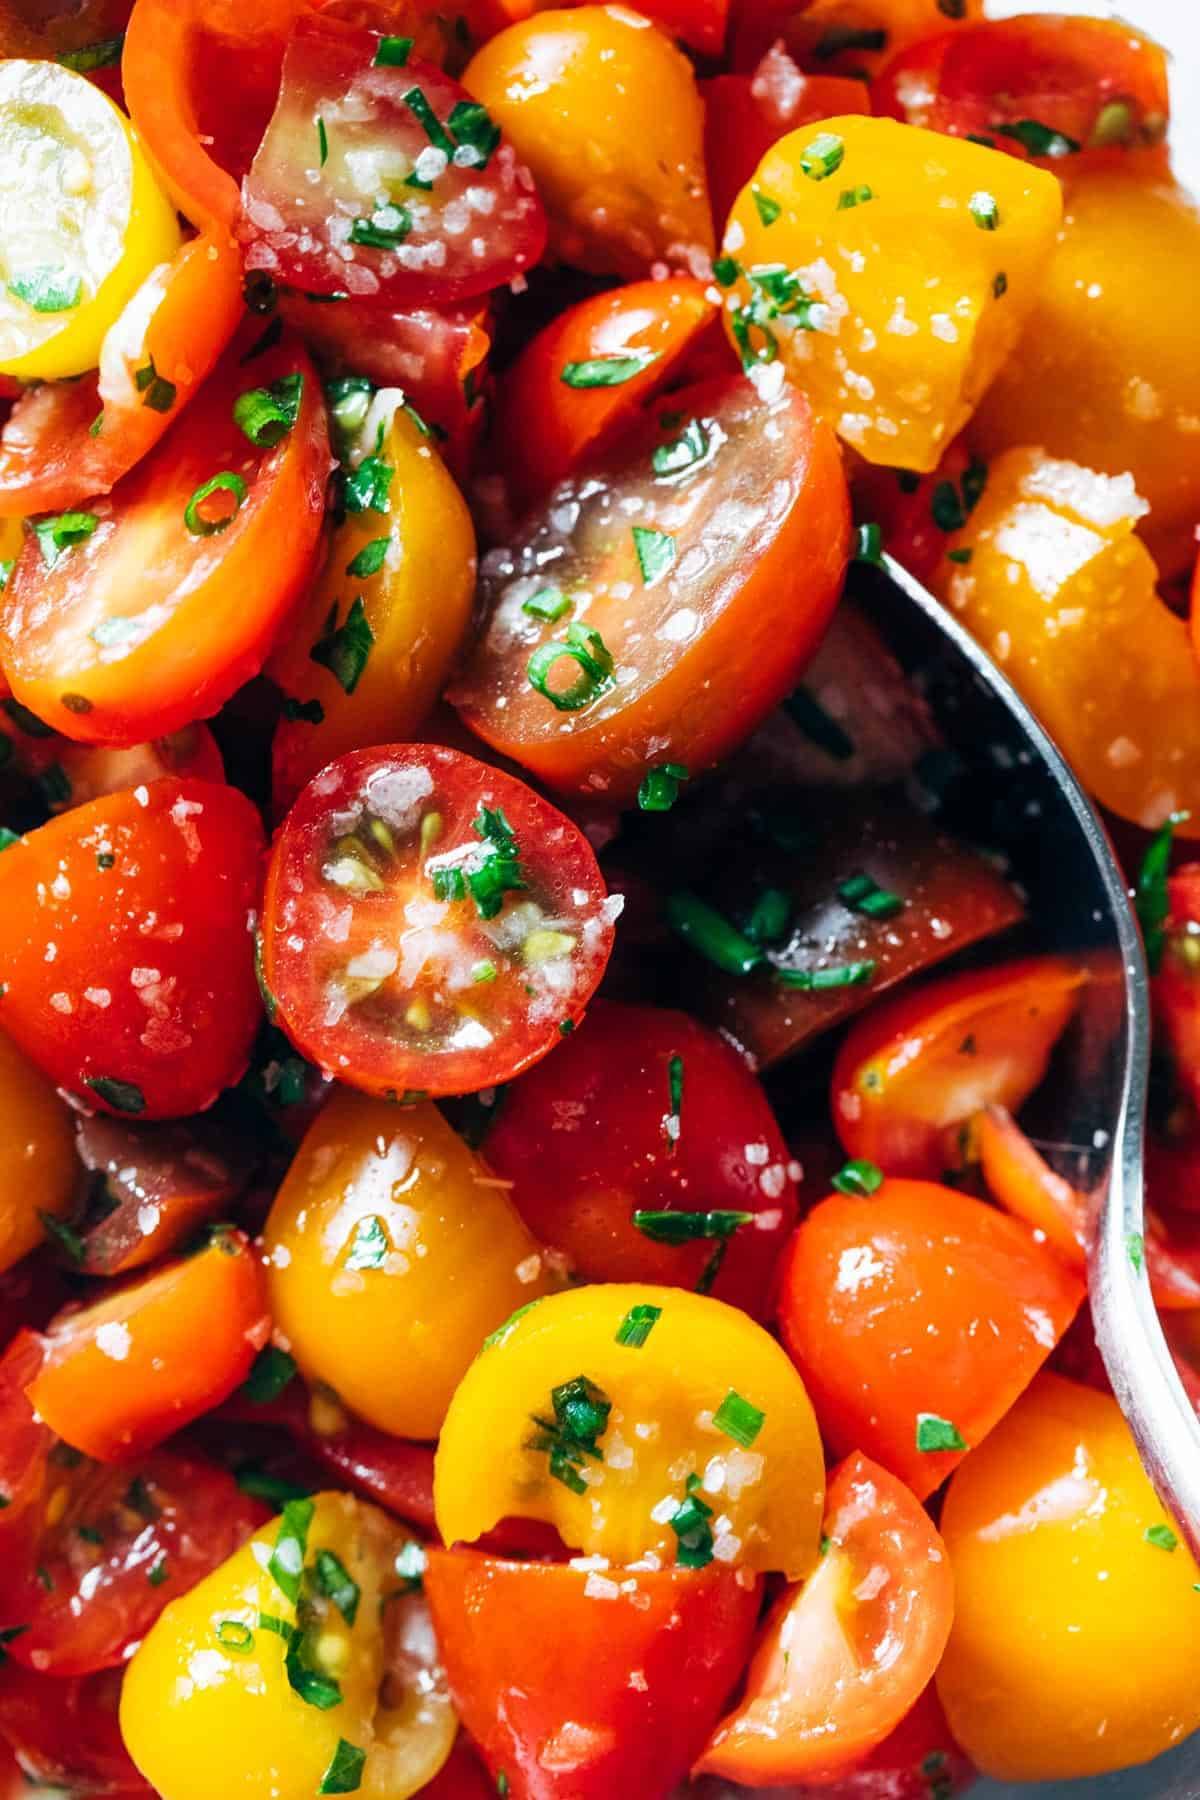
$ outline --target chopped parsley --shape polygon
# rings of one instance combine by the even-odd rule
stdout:
[[[312,1572],[313,1582],[318,1591],[332,1602],[348,1626],[354,1626],[361,1596],[360,1589],[336,1554],[329,1549],[320,1549],[315,1554]]]
[[[940,481],[934,487],[930,504],[931,516],[935,525],[943,532],[950,533],[963,528],[974,511],[985,490],[988,477],[987,465],[974,460],[964,472],[958,486],[951,480]]]
[[[385,562],[391,539],[387,536],[382,536],[371,540],[361,548],[346,566],[346,574],[354,578],[364,578],[372,576],[379,572]]]
[[[752,185],[752,196],[759,219],[764,227],[768,228],[776,222],[782,209],[779,202],[762,192],[757,185]]]
[[[382,1268],[392,1247],[382,1219],[375,1215],[368,1215],[357,1222],[349,1253],[344,1266],[347,1271],[358,1271]]]
[[[528,889],[528,884],[520,859],[516,837],[503,809],[482,806],[471,827],[486,846],[484,857],[478,867],[467,872],[466,880],[480,917],[486,920],[493,918],[500,912],[504,895],[509,892]]]
[[[388,511],[390,486],[395,470],[376,455],[367,455],[346,479],[344,485],[344,499],[347,510],[354,513],[370,510],[384,513]]]
[[[124,44],[124,32],[112,37],[60,54],[57,58],[59,65],[79,73],[89,73],[95,70],[119,64]]]
[[[559,373],[561,382],[574,389],[608,388],[623,385],[658,360],[658,352],[647,350],[632,350],[622,354],[606,355],[580,361],[566,362]]]
[[[145,365],[135,371],[134,379],[137,390],[143,397],[143,405],[160,413],[166,413],[174,405],[177,395],[177,388],[173,383],[158,374],[152,354]]]
[[[1178,1546],[1178,1538],[1175,1532],[1167,1525],[1163,1523],[1157,1523],[1147,1528],[1144,1534],[1144,1538],[1147,1543],[1166,1552],[1174,1552]]]
[[[335,600],[326,619],[323,634],[310,650],[310,659],[328,669],[346,694],[353,694],[365,669],[376,638],[367,616],[362,595],[355,597],[342,624],[338,624],[338,605]]]
[[[966,1450],[968,1445],[955,1424],[951,1421],[933,1414],[923,1413],[916,1415],[915,1442],[918,1452],[929,1453]]]
[[[884,1179],[883,1172],[873,1163],[864,1159],[850,1159],[832,1178],[832,1186],[839,1192],[847,1196],[868,1197],[879,1191]]]
[[[311,1498],[289,1500],[284,1504],[280,1528],[268,1564],[269,1572],[287,1599],[296,1604],[300,1599],[302,1575],[307,1549],[307,1535],[316,1508]]]
[[[705,462],[711,453],[712,444],[709,434],[699,420],[691,419],[678,436],[655,447],[650,458],[655,475],[664,478],[683,474]]]
[[[241,1393],[246,1400],[255,1405],[269,1404],[280,1396],[296,1375],[297,1367],[293,1357],[273,1344],[268,1344],[258,1354],[248,1376],[242,1385]]]
[[[803,286],[798,275],[781,263],[755,265],[742,270],[734,263],[735,276],[742,273],[748,285],[749,297],[729,313],[729,324],[745,370],[774,362],[778,355],[778,342],[773,326],[776,320],[787,320],[795,329],[814,330],[811,312],[814,302]],[[751,333],[757,334],[757,343]]]
[[[144,1112],[146,1103],[143,1093],[137,1085],[113,1077],[100,1076],[85,1079],[85,1086],[115,1111],[136,1116]]]
[[[603,1390],[581,1374],[551,1390],[552,1419],[532,1414],[532,1421],[538,1429],[524,1444],[527,1449],[548,1454],[550,1475],[579,1496],[586,1492],[587,1484],[580,1472],[587,1458],[603,1460],[597,1441],[606,1428],[612,1404]]]
[[[647,587],[652,587],[667,571],[676,560],[676,541],[672,535],[653,528],[634,526],[632,532],[634,546],[643,581]]]
[[[51,570],[67,550],[83,542],[93,534],[99,524],[99,515],[86,511],[72,511],[35,521],[33,527],[45,567]]]
[[[409,236],[413,226],[412,215],[406,206],[389,202],[379,206],[367,217],[354,218],[348,240],[355,245],[386,250],[395,249]]]
[[[366,1751],[340,1737],[335,1751],[317,1790],[319,1795],[340,1795],[355,1792],[361,1786],[362,1774],[366,1759]]]

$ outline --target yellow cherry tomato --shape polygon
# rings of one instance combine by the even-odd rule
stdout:
[[[22,520],[18,517],[0,518],[0,566],[9,572],[22,547],[24,535]],[[0,591],[7,580],[7,572],[0,583]]]
[[[850,445],[868,460],[919,471],[934,469],[946,445],[963,426],[1018,338],[1053,246],[1062,206],[1056,178],[1001,152],[885,119],[847,116],[803,127],[774,143],[732,209],[716,274],[726,286],[725,329],[747,368],[779,362]]]
[[[1039,448],[1006,451],[987,469],[985,486],[964,527],[946,539],[950,557],[970,553],[966,563],[943,558],[933,585],[998,662],[1053,736],[1088,789],[1114,812],[1145,827],[1157,827],[1176,809],[1196,809],[1180,831],[1200,835],[1200,671],[1189,644],[1188,627],[1156,596],[1156,566],[1134,530],[1145,510],[1128,475],[1113,477],[1047,458]]]
[[[52,1086],[5,1035],[0,1035],[0,1273],[46,1240],[40,1214],[61,1216],[69,1210],[80,1179],[80,1164],[75,1152],[71,1114]]]
[[[1200,1727],[1200,1687],[1196,1680],[1198,1568],[1163,1511],[1142,1468],[1128,1427],[1112,1397],[1044,1372],[951,1478],[940,1523],[955,1578],[955,1620],[936,1682],[954,1736],[982,1771],[1006,1782],[1092,1776],[1148,1760]]]
[[[793,1364],[770,1334],[738,1309],[686,1290],[640,1284],[604,1284],[562,1292],[523,1310],[489,1341],[458,1387],[443,1426],[435,1467],[435,1513],[445,1543],[473,1541],[508,1515],[548,1520],[571,1546],[624,1565],[651,1554],[667,1562],[696,1567],[711,1559],[801,1579],[816,1561],[824,1492],[822,1448],[808,1394]]]
[[[269,667],[290,702],[273,744],[275,804],[282,811],[311,776],[342,753],[383,742],[415,739],[437,698],[470,620],[475,578],[475,535],[466,503],[426,434],[392,389],[377,396],[367,416],[362,445],[392,469],[385,510],[350,511],[334,535],[325,570]],[[360,601],[363,624],[372,639],[361,672],[334,671],[311,657],[334,608],[342,622]],[[378,426],[392,412],[382,446],[378,447]]]
[[[523,1303],[547,1291],[548,1278],[538,1246],[509,1200],[506,1184],[496,1181],[431,1102],[405,1107],[339,1088],[310,1126],[274,1202],[264,1231],[273,1317],[305,1375],[328,1385],[359,1415],[392,1434],[417,1439],[435,1438],[455,1388],[487,1334]]]
[[[550,218],[552,249],[565,263],[600,274],[646,275],[659,260],[702,274],[714,243],[703,152],[703,106],[691,65],[665,34],[638,13],[619,6],[591,6],[541,12],[497,34],[478,52],[463,75],[463,84],[486,108],[532,172]]]
[[[1195,560],[1194,528],[1200,515],[1200,337],[1195,330],[1194,295],[1200,286],[1200,210],[1186,191],[1168,180],[1149,181],[1111,165],[1073,177],[1067,182],[1064,218],[1056,252],[1043,273],[1020,345],[983,402],[969,436],[988,458],[1009,447],[1038,445],[1053,455],[1116,475],[1129,472],[1151,511],[1139,528],[1165,576],[1178,574]]]
[[[175,254],[181,238],[175,212],[158,185],[133,130],[119,109],[86,77],[52,62],[11,59],[0,63],[0,372],[26,379],[75,376],[97,365],[103,335],[152,269]]]
[[[211,1800],[215,1794],[252,1800],[312,1800],[318,1793],[358,1791],[367,1800],[404,1800],[432,1779],[450,1752],[458,1725],[440,1669],[425,1601],[395,1569],[407,1535],[379,1511],[346,1494],[326,1493],[290,1505],[222,1566],[166,1608],[131,1660],[123,1686],[120,1715],[122,1736],[133,1760],[163,1800]],[[331,1786],[331,1772],[342,1775],[345,1786]]]

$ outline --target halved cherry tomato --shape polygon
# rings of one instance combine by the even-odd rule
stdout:
[[[919,1498],[931,1493],[1004,1414],[1064,1333],[1084,1296],[1083,1280],[1037,1241],[1030,1229],[976,1199],[931,1183],[889,1178],[868,1199],[838,1193],[821,1202],[799,1225],[785,1259],[779,1311],[782,1336],[810,1389],[824,1435],[837,1453],[859,1448],[910,1485]]]
[[[977,1773],[954,1740],[932,1681],[901,1723],[855,1767],[828,1781],[810,1776],[803,1784],[785,1789],[787,1800],[952,1800],[971,1786]],[[703,1779],[698,1785],[695,1800],[729,1800],[729,1791],[723,1787],[715,1792],[715,1783]]]
[[[537,1238],[565,1252],[577,1276],[587,1281],[645,1280],[693,1287],[703,1279],[714,1294],[760,1318],[772,1308],[771,1273],[796,1218],[796,1186],[789,1154],[764,1093],[729,1045],[680,1011],[596,1001],[579,1031],[550,1058],[506,1089],[483,1146],[489,1164],[513,1183],[512,1200]],[[703,1236],[712,1214],[733,1215],[727,1236]],[[639,1213],[650,1214],[645,1232],[634,1223]],[[672,1238],[673,1217],[681,1235]]]
[[[947,19],[966,20],[980,17],[984,0],[767,0],[741,0],[733,43],[735,68],[752,68],[767,46],[781,39],[789,53],[806,69],[855,77],[876,71],[890,57],[909,45],[945,31]]]
[[[287,45],[278,104],[243,184],[243,218],[239,228],[247,267],[309,292],[358,296],[397,305],[459,302],[509,281],[540,260],[545,244],[547,222],[531,176],[482,107],[435,64],[407,55],[398,63],[376,35],[333,30],[302,14]]]
[[[1059,164],[1082,153],[1160,144],[1168,128],[1169,100],[1166,55],[1154,41],[1120,20],[1032,13],[1021,17],[976,22],[921,41],[891,60],[871,87],[874,112],[951,135],[984,138],[1013,155]]]
[[[944,1544],[924,1510],[904,1484],[857,1452],[832,1473],[826,1499],[821,1562],[804,1583],[781,1594],[767,1620],[748,1667],[745,1694],[714,1731],[696,1764],[696,1772],[717,1774],[755,1786],[842,1775],[880,1745],[917,1702],[933,1676],[949,1635],[953,1612],[953,1580]]]
[[[450,1756],[433,1780],[420,1790],[421,1800],[494,1800],[496,1791],[495,1786],[472,1748],[465,1732],[460,1732]]]
[[[584,458],[602,449],[668,379],[716,313],[710,290],[701,282],[682,278],[634,283],[585,299],[561,313],[532,339],[500,382],[497,398],[497,431],[502,473],[512,503],[521,511],[577,469]]]
[[[42,521],[30,535],[4,592],[0,616],[0,652],[13,692],[38,716],[71,738],[123,744],[162,734],[210,713],[261,666],[273,636],[312,570],[324,516],[325,483],[330,463],[324,407],[317,377],[302,348],[295,341],[267,348],[247,367],[231,352],[174,429],[93,511]]]
[[[139,1455],[219,1402],[243,1380],[269,1334],[265,1281],[256,1254],[242,1233],[221,1227],[206,1248],[121,1288],[82,1310],[64,1313],[46,1335],[44,1364],[26,1388],[39,1417],[75,1448],[106,1463]]]
[[[837,1131],[849,1155],[876,1163],[886,1174],[937,1179],[945,1170],[958,1168],[964,1160],[954,1136],[988,1101],[1017,1109],[1043,1079],[1051,1053],[1074,1013],[1087,971],[1063,958],[1037,958],[977,972],[969,970],[902,993],[871,1009],[842,1042],[832,1077],[832,1110]]]
[[[724,1568],[612,1570],[504,1562],[472,1552],[432,1550],[424,1582],[455,1706],[482,1752],[497,1786],[527,1800],[609,1800],[617,1792],[632,1800],[659,1800],[686,1771],[738,1676],[757,1618],[759,1583]]]
[[[23,517],[39,511],[65,511],[110,490],[158,441],[214,366],[242,317],[241,268],[235,248],[222,238],[196,238],[185,244],[172,262],[159,265],[147,277],[106,334],[100,348],[99,371],[71,383],[44,383],[25,392],[0,431],[0,516]]]
[[[349,1084],[379,1095],[466,1093],[508,1079],[544,1055],[575,1027],[602,974],[612,943],[614,918],[593,853],[579,829],[522,783],[455,751],[427,745],[397,745],[347,754],[311,781],[290,812],[272,853],[264,905],[262,964],[284,1028],[307,1057]]]
[[[265,1508],[241,1492],[230,1474],[194,1454],[161,1449],[137,1461],[114,1467],[92,1464],[74,1455],[62,1461],[63,1445],[46,1457],[43,1492],[44,1522],[27,1561],[6,1567],[0,1581],[0,1614],[6,1627],[23,1627],[7,1647],[12,1659],[26,1668],[62,1677],[84,1675],[121,1664],[167,1604],[234,1553],[263,1521]]]
[[[950,444],[934,471],[924,475],[858,460],[851,464],[850,479],[856,520],[879,524],[883,547],[920,581],[928,584],[941,567],[951,542],[946,525],[963,512],[969,513],[988,472],[984,466],[973,462],[962,437]]]
[[[204,1224],[224,1215],[249,1180],[249,1148],[227,1125],[201,1119],[157,1124],[131,1124],[100,1115],[80,1120],[76,1140],[80,1162],[101,1181],[99,1201],[94,1194],[80,1229],[83,1252],[80,1267],[89,1274],[116,1275],[141,1267],[176,1248]]]
[[[8,1800],[29,1794],[30,1782],[76,1794],[106,1796],[110,1800],[154,1800],[153,1790],[142,1780],[122,1742],[118,1721],[121,1674],[113,1670],[80,1679],[53,1678],[14,1665],[0,1679],[0,1737],[15,1751],[25,1783],[9,1792],[0,1787]]]
[[[648,421],[646,434],[624,441],[605,466],[559,484],[508,547],[485,562],[481,586],[488,617],[476,648],[449,696],[473,731],[556,787],[625,805],[654,767],[678,765],[697,775],[743,738],[794,684],[819,640],[838,597],[848,548],[848,499],[834,438],[794,390],[763,402],[748,379],[731,377],[673,397],[671,411]]]
[[[264,847],[259,817],[242,793],[217,783],[165,780],[88,803],[42,825],[0,856],[0,906],[9,925],[0,944],[0,1023],[46,1074],[96,1109],[157,1119],[201,1110],[242,1073],[261,1014],[251,936]]]

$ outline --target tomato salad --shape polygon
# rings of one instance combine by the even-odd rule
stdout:
[[[650,0],[641,8],[472,0],[450,15],[416,0],[50,0],[0,9],[0,1534],[0,1790],[133,1799],[366,1800],[724,1800],[743,1793],[948,1800],[975,1780],[1092,1777],[1147,1761],[1199,1729],[1200,1569],[1152,1490],[1097,1355],[1086,1294],[1089,1205],[1036,1131],[1036,1106],[1096,993],[1087,959],[1029,954],[1025,897],[991,850],[944,830],[926,780],[947,746],[845,580],[888,550],[940,595],[1011,676],[1105,811],[1137,889],[1160,1034],[1145,1236],[1128,1245],[1200,1409],[1200,805],[1200,587],[1189,597],[1200,508],[1200,363],[1189,309],[1200,266],[1200,214],[1171,174],[1164,53],[1127,25],[1051,14],[993,20],[981,0]]]

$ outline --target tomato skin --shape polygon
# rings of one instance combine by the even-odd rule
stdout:
[[[222,1227],[205,1249],[110,1292],[107,1297],[59,1318],[44,1339],[45,1360],[25,1389],[38,1414],[65,1442],[104,1463],[139,1455],[225,1398],[245,1377],[270,1332],[265,1280],[257,1254],[242,1233]],[[219,1335],[210,1325],[220,1319]]]
[[[841,1776],[878,1748],[917,1702],[931,1680],[948,1639],[953,1613],[953,1581],[943,1541],[919,1503],[901,1482],[857,1452],[833,1471],[826,1497],[822,1561],[802,1586],[785,1589],[769,1613],[750,1662],[745,1694],[715,1730],[695,1766],[697,1772],[718,1774],[755,1786]]]
[[[716,314],[706,284],[684,277],[627,284],[581,301],[561,313],[529,342],[501,380],[497,396],[497,431],[502,450],[502,473],[511,502],[520,512],[577,469],[584,457],[599,452],[665,382]],[[571,387],[563,377],[568,365],[626,357],[635,365],[641,352],[646,366],[612,386]]]
[[[935,1489],[962,1458],[963,1450],[919,1451],[916,1432],[922,1414],[952,1423],[968,1446],[977,1446],[1025,1387],[1070,1323],[1085,1292],[1082,1279],[1037,1242],[1031,1230],[973,1198],[930,1183],[889,1178],[868,1200],[836,1193],[818,1204],[800,1224],[785,1255],[778,1315],[783,1340],[808,1385],[823,1433],[836,1452],[859,1447],[923,1498]]]
[[[972,460],[962,437],[949,444],[936,469],[924,476],[860,460],[851,466],[850,477],[856,521],[879,523],[884,548],[926,586],[941,569],[950,542],[946,530],[938,525],[933,513],[934,497],[947,481],[961,493],[962,478]]]
[[[71,1209],[79,1175],[69,1111],[49,1083],[9,1038],[0,1033],[0,1273],[5,1272],[45,1241],[44,1217],[64,1217]],[[8,1309],[0,1300],[0,1320]]]
[[[227,1213],[248,1183],[251,1164],[250,1148],[226,1127],[203,1119],[147,1125],[127,1124],[103,1114],[80,1119],[75,1140],[79,1160],[87,1170],[104,1176],[106,1201],[113,1207],[81,1233],[85,1252],[80,1267],[89,1274],[118,1275],[142,1266],[175,1249],[207,1223]]]
[[[760,1318],[771,1309],[771,1273],[796,1217],[796,1192],[786,1145],[759,1084],[723,1040],[680,1012],[597,1000],[580,1029],[554,1054],[507,1089],[484,1143],[484,1156],[499,1175],[513,1182],[513,1202],[538,1239],[565,1252],[577,1276],[590,1281],[645,1280],[694,1288],[714,1255],[713,1241],[671,1245],[655,1243],[632,1225],[633,1210],[748,1211],[755,1219],[730,1237],[712,1293]],[[681,1058],[680,1134],[672,1146],[664,1122],[671,1113],[670,1058]]]
[[[421,1800],[494,1800],[495,1787],[476,1754],[469,1746],[469,1740],[464,1732],[460,1731],[450,1756],[433,1780],[420,1790]]]
[[[605,462],[554,489],[502,553],[492,552],[481,586],[488,612],[483,632],[448,696],[472,731],[553,787],[621,806],[630,805],[649,766],[680,762],[694,776],[723,757],[791,688],[814,651],[836,603],[850,543],[848,494],[834,438],[794,389],[764,404],[747,378],[731,376],[673,396],[668,428],[650,415],[644,433],[623,439]],[[544,558],[558,556],[554,574],[567,592],[575,582],[591,592],[582,616],[616,662],[615,677],[579,710],[563,711],[529,683],[530,656],[563,639],[561,622],[541,622],[523,612],[524,599],[544,583]],[[675,441],[680,414],[700,432],[708,448],[682,477],[651,475],[651,449]],[[645,564],[634,529],[671,543],[666,570]],[[713,515],[735,497],[746,504],[734,524],[712,529]],[[703,547],[709,551],[702,579],[689,579],[689,556]],[[627,603],[640,586],[644,597],[638,609]],[[655,519],[675,524],[674,532],[661,533]]]
[[[0,1023],[55,1084],[84,1096],[94,1110],[135,1110],[145,1119],[179,1116],[206,1108],[243,1071],[261,1014],[248,916],[257,903],[264,845],[260,819],[242,793],[216,783],[165,780],[88,803],[43,825],[6,851],[0,863],[0,904],[11,925],[0,943]],[[111,869],[97,861],[114,855]]]
[[[169,435],[96,506],[97,524],[85,541],[59,554],[50,567],[35,535],[28,538],[0,606],[0,656],[14,693],[41,719],[75,740],[124,744],[169,733],[213,711],[260,668],[276,632],[312,571],[324,518],[325,484],[331,465],[323,399],[315,371],[299,344],[282,342],[243,367],[238,342]],[[232,410],[238,395],[298,376],[302,382],[296,423],[274,447],[257,449],[239,429]],[[235,515],[219,530],[192,530],[185,514],[200,486],[221,472],[244,484]],[[135,623],[96,639],[103,624],[130,618]]]
[[[474,1552],[432,1550],[424,1580],[454,1702],[496,1781],[504,1774],[518,1800],[605,1800],[618,1791],[633,1800],[657,1800],[685,1771],[740,1670],[757,1616],[759,1584],[723,1569],[638,1571],[623,1588],[619,1570],[610,1581],[567,1566],[503,1562]],[[642,1672],[641,1684],[630,1682],[630,1670]]]
[[[121,1676],[115,1671],[74,1679],[50,1677],[13,1665],[0,1678],[0,1736],[16,1752],[26,1786],[12,1793],[25,1792],[30,1781],[80,1794],[108,1796],[113,1800],[154,1800],[153,1792],[136,1770],[121,1739],[117,1713]]]

